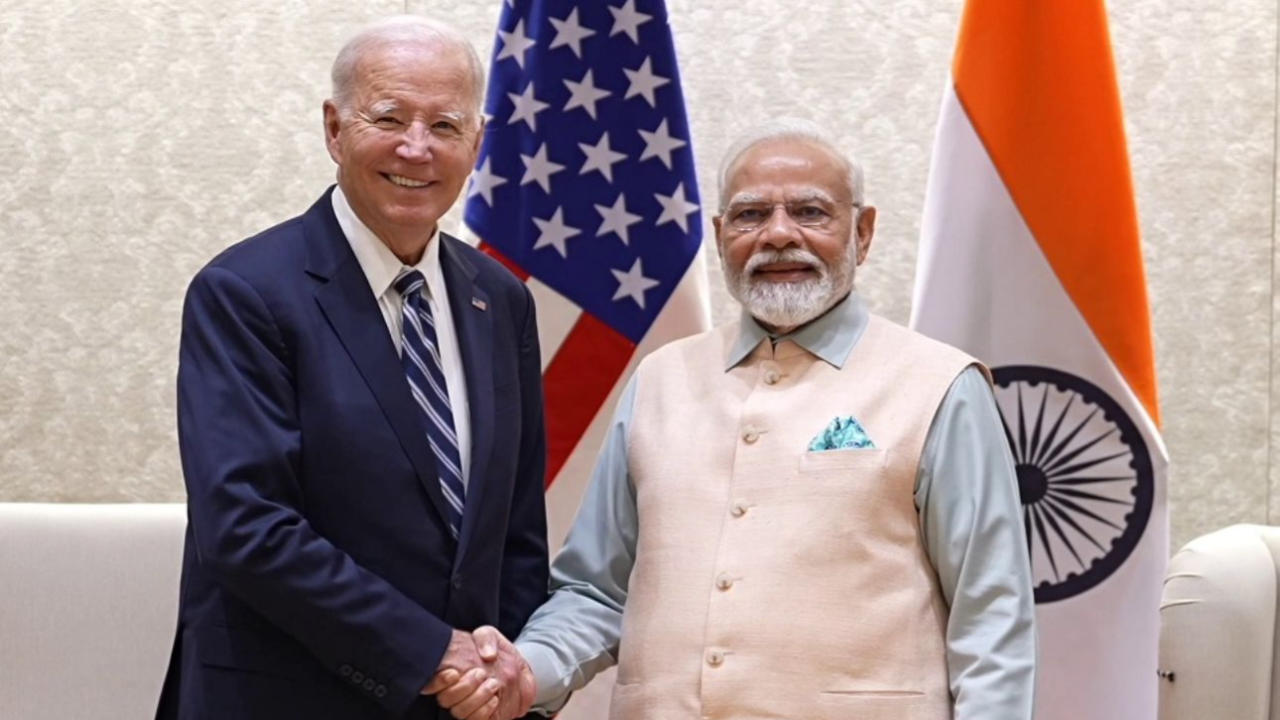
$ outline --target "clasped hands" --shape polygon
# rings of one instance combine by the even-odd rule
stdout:
[[[448,647],[435,676],[421,692],[425,695],[435,695],[438,704],[460,720],[510,720],[527,714],[536,694],[536,684],[529,666],[512,643],[493,627],[483,626],[470,633],[454,630]]]

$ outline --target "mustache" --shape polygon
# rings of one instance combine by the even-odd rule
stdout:
[[[827,266],[817,255],[801,248],[787,248],[780,250],[761,250],[751,256],[744,265],[743,275],[750,276],[762,266],[775,263],[804,263],[816,268],[821,272],[825,272]]]

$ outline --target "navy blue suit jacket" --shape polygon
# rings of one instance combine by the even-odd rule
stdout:
[[[491,624],[513,638],[546,595],[548,570],[543,486],[545,451],[539,351],[533,302],[525,286],[494,260],[442,232],[440,257],[464,365],[472,431],[469,485],[459,540],[452,539],[426,433],[377,302],[332,210],[330,190],[304,214],[231,247],[198,273],[188,289],[183,317],[178,384],[178,431],[188,503],[178,629],[157,717],[188,719],[445,718],[432,699],[419,696],[444,654],[452,630]]]

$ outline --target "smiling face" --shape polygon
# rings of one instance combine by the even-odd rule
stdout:
[[[759,321],[782,333],[818,317],[852,290],[855,267],[865,259],[874,230],[875,208],[854,208],[847,169],[828,149],[806,139],[781,138],[762,141],[746,150],[726,173],[726,207],[721,215],[713,219],[729,292]]]
[[[440,218],[455,202],[474,163],[480,142],[482,122],[474,113],[476,88],[465,51],[442,42],[425,39],[418,41],[386,41],[365,49],[357,63],[349,97],[341,108],[332,99],[323,105],[328,152],[338,166],[338,183],[357,216],[400,257],[420,255]]]

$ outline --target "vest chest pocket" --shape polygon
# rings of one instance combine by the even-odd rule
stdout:
[[[847,471],[851,479],[853,474],[885,468],[889,461],[889,451],[884,449],[840,449],[840,450],[806,451],[799,456],[798,469],[802,475],[815,473],[826,474]]]
[[[823,497],[829,505],[821,509],[810,509],[816,518],[828,511],[834,513],[840,524],[865,513],[881,512],[880,508],[883,503],[895,504],[901,492],[900,484],[897,480],[891,451],[886,449],[845,449],[807,452],[800,456],[796,473],[786,492],[796,498],[805,498],[808,502]]]

